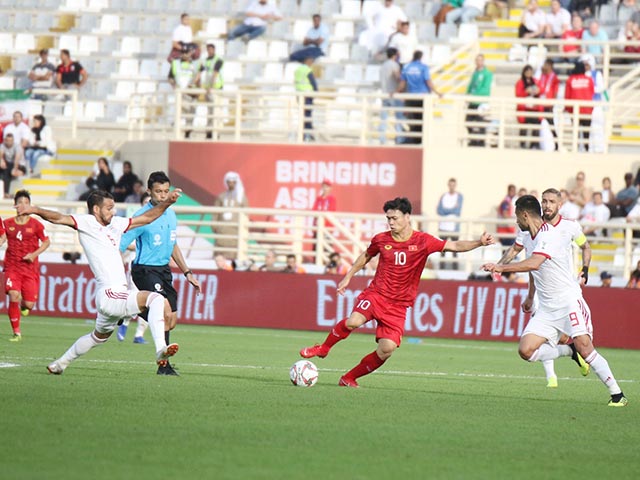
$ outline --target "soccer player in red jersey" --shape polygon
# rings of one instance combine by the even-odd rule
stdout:
[[[49,247],[50,241],[45,232],[43,224],[28,215],[19,215],[6,219],[0,229],[0,245],[7,241],[7,248],[4,261],[5,290],[9,297],[8,313],[13,331],[13,337],[9,340],[18,343],[21,339],[20,324],[21,314],[26,316],[33,307],[38,297],[40,275],[39,270],[38,256]],[[31,201],[29,192],[25,190],[18,190],[14,197],[14,205],[30,205]]]
[[[418,284],[428,256],[435,252],[464,252],[494,243],[494,238],[485,232],[479,240],[469,241],[460,240],[454,241],[440,239],[423,232],[413,230],[410,216],[412,208],[408,198],[397,198],[385,202],[384,209],[390,230],[375,235],[366,251],[361,254],[338,285],[338,293],[343,295],[352,277],[364,267],[374,256],[379,255],[379,262],[373,281],[356,299],[356,305],[349,317],[337,323],[327,337],[323,344],[304,348],[300,351],[300,355],[305,358],[317,357],[324,358],[336,343],[348,337],[353,330],[374,319],[377,321],[376,338],[378,345],[376,350],[363,358],[358,365],[341,377],[338,385],[350,387],[358,387],[357,379],[378,369],[392,354],[400,344],[404,331],[406,309],[413,305],[417,294]]]

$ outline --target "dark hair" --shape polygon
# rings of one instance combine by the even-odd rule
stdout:
[[[124,161],[123,163],[123,167],[127,165],[132,169],[132,164],[131,162],[127,160],[128,161]]]
[[[531,65],[525,65],[521,73],[521,79],[524,84],[528,86],[534,84],[534,82],[533,77],[528,78],[525,76],[525,72],[530,71],[533,73],[533,69]]]
[[[410,22],[408,21],[402,21],[400,24],[400,26],[409,26],[410,24]]]
[[[559,197],[561,196],[561,192],[558,190],[554,188],[548,188],[542,192],[542,195],[549,193],[554,194]]]
[[[17,191],[16,192],[14,196],[14,203],[17,203],[18,199],[22,197],[26,198],[31,202],[30,192],[25,189],[21,189]]]
[[[44,116],[40,114],[36,114],[33,118],[35,120],[39,120],[41,123],[41,128],[45,128],[43,127],[46,126],[46,120]],[[35,127],[33,127],[32,130],[35,130]]]
[[[553,59],[547,58],[544,63],[545,64],[550,65],[548,66],[552,67],[554,66],[554,62]],[[556,0],[554,1],[558,1],[560,0]]]
[[[421,50],[417,50],[413,52],[413,57],[412,61],[417,61],[421,60],[423,56],[423,52]]]
[[[398,52],[397,48],[389,47],[386,52],[387,58],[392,58],[396,56]]]
[[[397,197],[384,203],[383,210],[385,213],[389,210],[398,210],[405,214],[411,214],[412,208],[410,201],[405,197]]]
[[[70,53],[68,49],[61,49],[60,52],[62,54],[66,54],[64,55],[70,56]]]
[[[11,133],[6,133],[4,136],[5,140],[7,138],[14,138],[14,135]]]
[[[322,18],[320,14],[314,14],[313,16],[312,14],[312,19],[318,18],[320,19]]]
[[[180,17],[182,21],[183,18],[184,20],[184,18],[189,16],[189,14],[185,12],[183,13],[182,13]]]
[[[541,207],[539,202],[535,196],[529,195],[524,195],[518,199],[515,204],[516,212],[521,211],[526,212],[532,215],[539,217],[541,216]]]
[[[162,184],[167,183],[171,183],[169,178],[164,171],[155,171],[150,174],[148,178],[147,185],[147,189],[152,189],[153,185],[156,183]]]
[[[207,48],[211,47],[215,49],[216,48],[215,44],[211,43],[207,43],[206,46]]]
[[[150,194],[148,192],[144,192],[141,196],[140,201],[141,205],[143,205],[145,204],[147,199],[150,198]]]
[[[585,74],[586,70],[585,65],[583,62],[577,62],[572,72],[570,73],[573,75],[580,75]]]
[[[292,258],[295,259],[296,259],[296,255],[294,254],[287,254],[286,257],[288,259]]]
[[[101,207],[105,199],[113,199],[114,198],[111,193],[103,190],[94,190],[89,193],[87,200],[87,206],[90,213],[93,213],[93,207],[97,206]]]

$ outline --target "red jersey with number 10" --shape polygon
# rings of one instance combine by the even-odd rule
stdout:
[[[387,298],[394,303],[410,306],[414,303],[417,293],[418,285],[428,256],[432,253],[442,251],[446,241],[423,232],[415,231],[407,241],[400,242],[393,239],[391,232],[387,231],[374,236],[367,250],[367,254],[373,257],[379,254],[379,263],[373,280],[368,287]]]
[[[26,224],[17,224],[14,217],[4,220],[3,225],[0,229],[0,235],[7,233],[7,248],[4,261],[4,270],[9,271],[38,272],[38,259],[36,258],[33,263],[23,260],[24,256],[35,251],[40,247],[40,243],[44,241],[48,238],[45,232],[44,225],[30,216]]]

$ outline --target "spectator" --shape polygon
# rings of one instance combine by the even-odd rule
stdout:
[[[559,210],[559,214],[564,218],[570,220],[576,220],[580,217],[581,209],[580,205],[577,204],[572,194],[565,189],[560,190],[562,204]]]
[[[191,59],[195,60],[199,59],[200,55],[198,44],[193,42],[193,31],[191,25],[191,19],[188,13],[182,13],[180,17],[180,24],[175,27],[172,33],[172,49],[167,59],[169,63],[176,59],[180,59],[183,48],[187,48],[191,55]]]
[[[514,242],[514,238],[513,236],[516,232],[516,228],[513,224],[515,215],[515,209],[514,205],[516,193],[516,186],[512,184],[508,185],[508,190],[507,194],[501,202],[498,208],[498,218],[510,221],[507,225],[504,224],[498,225],[496,231],[501,236],[500,243],[504,246],[511,246]],[[504,233],[505,234],[509,235],[509,238],[503,238]]]
[[[444,0],[439,9],[433,18],[433,21],[435,25],[435,34],[438,35],[440,23],[445,23],[447,14],[453,10],[461,8],[465,0]]]
[[[231,211],[223,211],[214,215],[214,220],[219,224],[214,227],[214,233],[217,234],[215,241],[215,247],[224,249],[226,250],[222,252],[227,259],[233,259],[237,257],[238,238],[239,228],[238,223],[240,217],[238,213]],[[249,206],[242,181],[237,172],[229,171],[224,175],[224,185],[226,190],[217,196],[213,205],[215,207],[224,207],[230,209],[241,208],[245,208]]]
[[[271,272],[281,272],[282,268],[277,267],[276,264],[277,256],[274,250],[268,250],[265,254],[265,260],[263,265],[257,266],[252,266],[251,271]]]
[[[376,53],[383,49],[390,36],[399,30],[400,23],[408,21],[408,18],[402,8],[395,4],[393,0],[384,0],[384,3],[379,8],[371,10],[371,14],[367,21],[370,28],[372,42],[371,46],[371,50]]]
[[[467,95],[471,95],[481,97],[489,97],[491,94],[491,90],[493,82],[493,74],[485,65],[485,59],[484,55],[480,54],[475,59],[476,68],[474,71],[466,91]],[[468,107],[469,111],[466,116],[465,122],[485,122],[485,118],[478,113],[481,103],[473,102],[469,102]],[[484,136],[486,133],[486,127],[475,125],[466,127],[470,135],[477,135]],[[469,142],[469,146],[485,146],[485,139],[471,138]]]
[[[222,58],[216,54],[216,48],[214,44],[210,43],[206,45],[207,53],[207,57],[202,64],[200,71],[200,83],[201,87],[206,89],[206,100],[209,102],[208,113],[209,118],[212,123],[216,123],[215,114],[215,110],[216,92],[224,88],[223,68],[224,62]],[[213,130],[208,130],[206,134],[207,139],[213,139]]]
[[[629,280],[625,288],[631,288],[635,289],[640,288],[640,261],[638,261],[637,265],[635,270],[631,272]]]
[[[141,202],[145,193],[144,184],[140,179],[136,179],[133,184],[132,193],[129,194],[124,200],[125,203],[139,203],[145,205]]]
[[[460,217],[463,203],[463,195],[456,191],[457,183],[455,178],[448,179],[448,191],[443,194],[440,198],[437,207],[437,214],[444,219],[450,219],[439,221],[439,235],[442,239],[454,241],[458,239],[460,228],[460,224],[452,219],[456,219]],[[456,271],[458,267],[457,262],[454,262],[449,266]],[[448,264],[444,263],[443,269],[447,268]],[[453,252],[453,258],[457,257],[456,252]],[[446,255],[443,252],[442,256]]]
[[[546,16],[543,11],[539,8],[537,0],[529,0],[527,7],[523,15],[518,31],[518,38],[542,38],[544,35],[546,27]]]
[[[546,59],[542,66],[540,78],[538,80],[538,84],[540,91],[540,98],[547,99],[551,99],[555,100],[557,97],[559,85],[558,77],[554,69],[554,64],[552,59]],[[554,124],[553,105],[541,107],[544,114],[543,118],[547,120],[551,132],[554,138],[555,146],[554,150],[558,150],[557,135]]]
[[[294,61],[303,62],[305,58],[314,58],[314,60],[321,56],[325,55],[328,51],[329,39],[330,36],[328,28],[321,21],[322,19],[320,14],[314,14],[312,18],[313,25],[307,32],[303,41],[303,48],[293,52],[290,56],[290,61]]]
[[[592,189],[585,185],[585,174],[582,170],[576,173],[575,184],[572,189],[570,193],[573,200],[580,208],[584,208],[586,204],[591,201],[592,193]]]
[[[79,62],[71,60],[70,53],[68,49],[61,49],[60,54],[61,63],[56,70],[56,85],[58,89],[79,89],[84,86],[88,79],[88,74],[81,64]]]
[[[31,135],[31,131],[28,126],[23,120],[22,112],[16,110],[13,114],[13,123],[7,124],[4,128],[3,135],[12,134],[14,139],[14,143],[24,150],[28,146]]]
[[[0,177],[4,184],[4,198],[13,198],[10,194],[10,185],[12,180],[26,174],[26,169],[23,164],[24,160],[23,151],[19,144],[15,141],[12,133],[8,133],[4,135],[3,142],[0,146]]]
[[[380,79],[381,89],[384,94],[389,96],[382,99],[382,107],[380,113],[380,122],[379,126],[380,138],[380,142],[382,145],[386,144],[387,137],[386,132],[389,113],[388,109],[394,109],[393,113],[395,117],[394,127],[396,132],[395,143],[400,144],[405,143],[405,139],[402,135],[403,129],[402,125],[405,119],[404,115],[401,109],[404,106],[402,100],[393,97],[399,87],[401,67],[398,61],[399,54],[396,48],[387,48],[387,59],[382,65],[380,69]]]
[[[168,76],[168,82],[178,91],[197,87],[200,80],[200,66],[199,62],[192,60],[191,49],[185,45],[182,50],[180,59],[176,59],[172,61]],[[194,121],[195,112],[198,95],[192,93],[180,92],[181,98],[181,112],[184,117],[185,123]],[[191,129],[185,129],[185,138],[189,138],[191,134]]]
[[[573,15],[571,18],[571,28],[564,31],[561,37],[563,41],[562,50],[564,53],[568,53],[576,56],[581,49],[581,42],[584,30],[583,27],[583,19],[578,15]],[[568,61],[574,63],[578,59],[571,55],[567,60]]]
[[[559,0],[552,0],[551,5],[551,11],[546,16],[545,38],[551,38],[560,39],[564,33],[571,28],[571,13],[562,7]]]
[[[221,253],[219,253],[214,255],[214,260],[216,267],[218,270],[227,271],[232,271],[234,270],[232,262],[231,262]]]
[[[40,61],[34,65],[28,75],[28,77],[31,83],[31,89],[51,89],[53,85],[56,68],[48,59],[48,49],[40,49],[39,56]],[[41,94],[35,94],[32,98],[40,100],[47,100],[47,95]]]
[[[533,69],[530,65],[526,65],[522,70],[521,77],[515,85],[515,95],[519,98],[538,98],[540,94],[540,89],[537,82],[533,76]],[[522,103],[517,105],[517,111],[527,114],[518,116],[518,123],[526,125],[539,125],[540,121],[539,115],[532,115],[531,113],[540,111],[539,106],[527,103]],[[529,148],[535,149],[539,148],[539,132],[537,129],[531,131],[530,135],[536,139],[529,144]],[[523,128],[519,130],[520,137],[526,137],[531,130],[527,128]],[[520,148],[527,148],[525,139],[520,138]]]
[[[51,127],[46,124],[46,118],[42,115],[38,114],[33,117],[33,126],[31,130],[31,134],[28,141],[28,145],[25,151],[25,156],[30,175],[33,174],[39,159],[44,155],[55,156],[57,150]]]
[[[631,26],[630,31],[625,40],[630,43],[635,41],[634,45],[630,44],[624,45],[624,52],[627,54],[633,55],[634,57],[627,59],[627,63],[634,63],[638,61],[638,56],[640,53],[640,35],[640,24],[631,21]]]
[[[605,271],[602,271],[600,275],[601,283],[601,287],[606,288],[610,288],[612,285],[612,276],[609,272]]]
[[[594,0],[570,0],[569,7],[565,6],[572,14],[581,16],[583,19],[586,18],[592,17],[592,11]]]
[[[318,92],[318,86],[311,67],[314,61],[313,57],[308,57],[294,72],[295,87],[297,92]],[[305,106],[304,111],[304,115],[305,119],[304,124],[303,141],[308,142],[314,141],[315,139],[312,133],[313,129],[312,119],[314,98],[311,96],[304,96],[304,102]]]
[[[417,42],[414,36],[410,35],[409,31],[410,29],[410,24],[408,21],[400,22],[400,26],[397,32],[393,33],[389,38],[387,47],[396,49],[399,54],[399,62],[401,66],[411,61],[412,56],[417,46]]]
[[[633,184],[633,174],[629,172],[624,175],[625,186],[626,187],[618,192],[615,198],[615,210],[611,217],[627,217],[636,204],[639,195],[638,190]]]
[[[582,36],[583,44],[583,53],[589,53],[595,56],[601,56],[603,53],[603,46],[601,43],[593,44],[588,44],[584,42],[608,42],[609,38],[605,30],[601,28],[597,20],[592,20],[589,25],[588,29],[584,31]]]
[[[417,49],[414,53],[412,62],[404,66],[402,70],[400,83],[398,87],[398,92],[405,92],[411,94],[424,95],[432,92],[437,94],[439,97],[443,97],[435,88],[430,76],[429,67],[422,62],[423,52]],[[410,129],[415,136],[407,139],[404,143],[421,144],[422,142],[423,98],[415,98],[405,100],[405,106],[415,110],[406,115],[412,122]]]
[[[332,185],[331,180],[325,179],[322,181],[320,193],[316,198],[312,207],[313,211],[323,212],[321,211],[333,212],[337,211],[337,202],[335,196],[331,195]],[[325,228],[332,228],[333,224],[329,221],[325,220],[324,223]],[[317,231],[314,231],[313,237],[317,239]],[[317,219],[314,219],[314,226],[317,226],[318,222]]]
[[[460,8],[455,8],[446,14],[446,22],[450,24],[455,24],[456,22],[467,23],[471,23],[479,16],[483,15],[486,5],[488,0],[465,0]]]
[[[329,257],[329,261],[327,263],[325,267],[325,274],[338,275],[345,275],[348,269],[344,264],[339,253],[337,252],[332,252]]]
[[[608,177],[604,177],[602,180],[602,190],[601,190],[603,201],[607,206],[614,202],[615,198],[615,194],[613,192],[611,188],[611,179]]]
[[[297,260],[295,254],[288,254],[286,257],[286,265],[282,271],[285,273],[291,273],[302,274],[307,273],[305,269],[297,264]]]
[[[130,161],[123,161],[123,173],[115,185],[113,191],[114,200],[117,202],[124,202],[127,197],[133,193],[134,183],[139,180],[138,176],[132,172],[132,165]]]
[[[566,82],[565,89],[565,100],[575,100],[592,101],[594,93],[594,84],[592,78],[586,75],[586,71],[584,63],[578,62]],[[593,106],[579,106],[579,125],[583,139],[581,143],[585,150],[589,152],[589,140],[591,124],[591,118],[593,110]],[[573,113],[573,106],[568,104],[565,108],[567,112]]]
[[[245,18],[243,22],[228,34],[227,40],[230,40],[247,35],[249,40],[255,39],[266,31],[267,24],[273,21],[281,20],[282,16],[277,7],[266,0],[254,0],[245,11]]]
[[[587,222],[604,223],[610,220],[611,213],[608,207],[604,204],[601,192],[594,192],[591,201],[586,204],[582,210],[580,220],[582,222]],[[601,236],[606,235],[602,228],[594,227],[585,227],[583,230],[585,234],[591,236]]]
[[[114,176],[110,169],[108,161],[105,157],[100,157],[97,161],[97,167],[93,174],[89,176],[85,182],[85,184],[89,189],[79,197],[79,201],[86,201],[90,193],[95,190],[102,190],[111,193],[116,184]]]

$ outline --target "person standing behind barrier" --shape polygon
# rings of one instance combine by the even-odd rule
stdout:
[[[412,61],[402,69],[401,80],[398,89],[399,93],[405,92],[410,94],[421,95],[435,93],[440,97],[442,96],[436,89],[431,79],[430,74],[429,67],[422,62],[423,52],[419,50],[415,50]],[[410,130],[415,136],[407,139],[404,143],[418,144],[422,144],[423,114],[423,98],[405,100],[405,106],[414,109],[406,115],[413,122],[410,126]]]
[[[191,60],[191,48],[187,46],[183,46],[180,59],[175,59],[171,62],[171,66],[168,76],[168,81],[176,90],[180,91],[185,89],[194,88],[198,85],[200,78],[200,67],[199,62]],[[195,113],[195,102],[198,96],[192,94],[180,93],[182,102],[181,111],[182,115],[187,115],[187,117],[193,117]],[[191,133],[191,129],[185,129],[185,138],[189,138]],[[186,123],[193,122],[193,118],[185,118]]]
[[[566,82],[565,91],[565,100],[572,100],[592,101],[595,90],[593,79],[585,73],[586,71],[584,63],[578,62]],[[593,107],[589,106],[581,106],[579,109],[579,126],[582,131],[583,140],[580,142],[586,151],[589,151],[589,140]],[[566,112],[573,113],[573,106],[567,104],[566,108]],[[575,124],[573,128],[579,128]],[[580,138],[580,130],[578,135]]]
[[[510,235],[510,238],[500,238],[499,241],[504,246],[509,246],[513,244],[515,239],[511,235],[516,234],[516,227],[512,225],[515,217],[514,202],[516,194],[516,186],[512,184],[508,185],[508,190],[507,194],[501,202],[498,208],[498,219],[507,219],[511,222],[507,225],[499,225],[496,230],[498,234],[506,234]]]
[[[222,90],[224,85],[223,73],[222,71],[224,63],[223,59],[216,54],[216,46],[210,43],[206,45],[207,53],[207,57],[202,63],[200,71],[201,79],[201,86],[206,89],[206,99],[209,103],[208,112],[208,121],[215,125],[216,121],[214,117],[215,111],[216,91]],[[206,131],[206,139],[213,139],[213,130]]]
[[[401,100],[392,96],[397,92],[400,79],[401,68],[399,62],[399,53],[397,49],[393,48],[387,48],[387,59],[382,65],[380,69],[380,79],[381,89],[384,94],[389,96],[382,99],[382,108],[380,112],[380,123],[379,128],[381,144],[386,144],[387,137],[386,132],[389,113],[388,109],[396,109],[393,113],[395,117],[394,127],[396,132],[395,144],[400,144],[405,143],[405,139],[401,135],[403,131],[402,123],[405,119],[404,115],[401,109],[404,104]]]
[[[515,86],[515,95],[519,98],[538,98],[540,93],[540,89],[537,82],[533,76],[533,69],[530,65],[526,65],[522,70],[521,77],[517,82]],[[539,138],[539,131],[526,128],[521,128],[519,132],[520,137],[525,137],[529,134],[537,139],[529,144],[528,148],[533,149],[538,149],[539,145],[538,136]],[[530,125],[539,125],[540,121],[538,115],[528,116],[520,115],[517,119],[519,124]],[[517,105],[517,111],[526,113],[539,111],[539,107],[531,104],[523,103]],[[524,138],[520,138],[520,148],[527,148],[527,143]]]
[[[437,213],[439,216],[451,219],[460,217],[463,203],[463,195],[456,190],[457,186],[457,182],[455,178],[450,178],[448,182],[448,191],[441,196],[437,206]],[[460,223],[449,220],[439,222],[439,236],[444,240],[456,241],[459,237]],[[457,262],[451,262],[451,268],[457,270],[458,266]],[[443,269],[447,269],[448,264],[444,263]],[[453,256],[457,258],[457,253],[453,251]]]
[[[311,67],[314,61],[313,57],[307,57],[301,65],[294,71],[295,87],[297,92],[305,92],[318,91],[317,83]],[[304,116],[305,120],[304,125],[303,141],[308,142],[316,140],[311,133],[313,129],[312,119],[312,113],[313,97],[304,97]]]
[[[218,235],[229,236],[233,238],[223,238],[215,237],[215,249],[226,249],[218,253],[223,253],[227,259],[232,260],[237,258],[238,237],[239,229],[237,224],[239,220],[239,214],[231,211],[225,211],[214,215],[214,221],[223,224],[214,226],[214,232]],[[241,178],[237,172],[229,171],[224,175],[224,183],[226,190],[219,195],[215,200],[213,206],[217,207],[236,208],[240,207],[245,208],[249,206]]]
[[[324,211],[333,212],[337,211],[337,204],[335,196],[331,195],[332,183],[327,179],[322,181],[320,194],[315,199],[312,209],[314,211]],[[324,224],[325,228],[329,228],[334,227],[332,223],[325,220]],[[314,226],[318,224],[317,219],[314,219]],[[317,238],[317,232],[314,232],[314,238]]]
[[[553,66],[553,60],[547,59],[544,63],[541,70],[541,74],[538,80],[538,83],[540,91],[540,98],[556,100],[559,86],[559,81]],[[545,118],[549,124],[549,128],[554,138],[555,146],[554,150],[558,150],[557,135],[554,124],[554,116],[553,111],[554,107],[551,105],[541,107]]]
[[[476,66],[465,94],[481,97],[490,97],[491,91],[493,80],[493,74],[485,65],[485,60],[484,55],[480,54],[475,59]],[[483,116],[477,113],[480,103],[471,102],[467,105],[470,111],[467,115],[465,121],[468,122],[484,122]],[[485,135],[486,131],[486,127],[482,126],[466,126],[470,135]],[[473,138],[469,140],[469,146],[485,146],[485,139]],[[473,114],[471,110],[475,111]]]
[[[177,293],[173,285],[173,278],[169,264],[172,259],[190,284],[196,289],[196,293],[200,293],[200,284],[189,268],[176,241],[177,237],[177,218],[173,209],[167,208],[156,220],[140,228],[127,231],[122,235],[119,245],[120,252],[124,252],[134,240],[136,244],[136,256],[131,267],[131,276],[136,287],[141,291],[149,291],[158,293],[167,299],[171,308],[170,313],[165,310],[164,316],[165,320],[164,334],[166,344],[170,345],[170,332],[177,325]],[[150,202],[142,207],[134,214],[133,218],[144,214],[156,206],[166,202],[170,194],[170,179],[163,171],[157,171],[150,174],[147,183],[148,190],[150,194]],[[158,366],[157,375],[178,375],[167,359],[166,363]],[[147,311],[137,314],[147,321]]]

